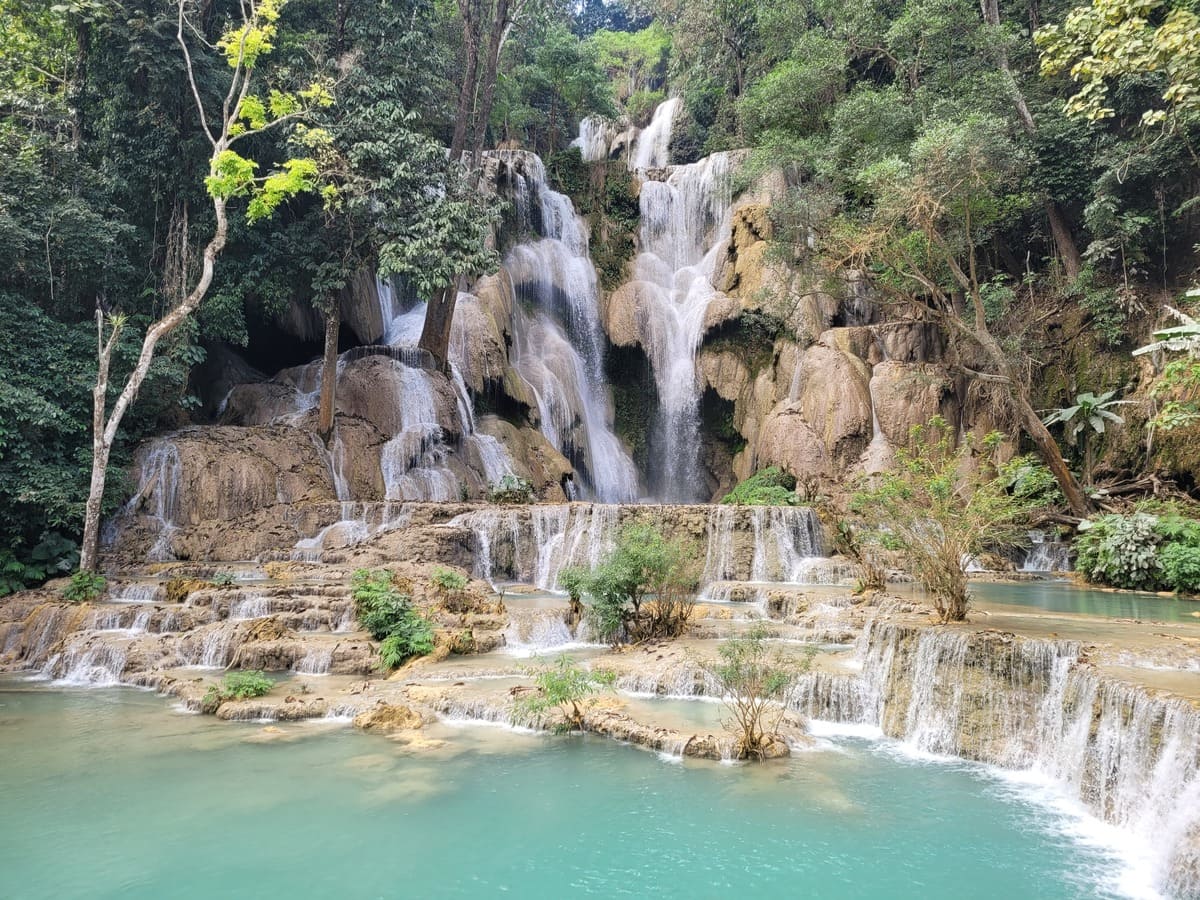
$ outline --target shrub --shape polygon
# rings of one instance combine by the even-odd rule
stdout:
[[[1176,591],[1193,593],[1200,590],[1200,547],[1178,542],[1169,542],[1162,546],[1158,556],[1164,582],[1168,588]]]
[[[534,718],[539,724],[545,713],[556,710],[561,713],[563,720],[554,730],[563,732],[583,727],[583,710],[580,703],[602,688],[611,687],[615,680],[615,673],[607,670],[587,670],[565,655],[561,655],[550,665],[528,670],[534,675],[536,691],[522,695],[516,702],[514,711],[520,716]]]
[[[232,572],[221,571],[214,574],[210,580],[210,584],[215,587],[222,588],[233,587],[236,583],[236,579]]]
[[[685,630],[695,605],[695,593],[698,587],[697,557],[690,547],[682,542],[669,540],[650,525],[632,525],[621,531],[615,548],[608,558],[577,585],[588,596],[587,611],[592,625],[601,638],[616,644],[623,640],[635,642],[651,638],[676,637]]]
[[[1157,552],[1161,537],[1156,528],[1158,521],[1156,517],[1141,512],[1128,516],[1106,515],[1080,525],[1080,533],[1075,543],[1077,569],[1090,581],[1131,589],[1154,590],[1159,583],[1160,569]]]
[[[533,502],[534,497],[534,490],[531,482],[514,474],[508,474],[490,486],[488,497],[490,502],[498,504],[517,504]]]
[[[261,671],[257,670],[228,672],[220,684],[210,686],[204,698],[204,705],[219,704],[228,700],[242,700],[264,696],[273,688],[274,682]]]
[[[63,598],[71,603],[89,602],[99,597],[106,589],[107,581],[104,575],[87,571],[77,571],[71,577],[67,586],[62,593]]]
[[[394,585],[391,573],[385,570],[373,571],[362,569],[352,575],[352,592],[356,614],[363,628],[369,632],[375,640],[380,641],[380,662],[385,669],[393,669],[412,657],[426,655],[434,650],[434,636],[432,624],[413,607],[410,597],[398,591]]]
[[[799,676],[810,669],[815,649],[811,648],[801,657],[788,656],[777,648],[773,650],[766,644],[771,633],[760,622],[745,633],[722,642],[718,650],[719,660],[702,666],[720,686],[723,700],[733,719],[725,725],[738,737],[733,756],[739,759],[764,759],[769,748],[776,740],[774,736]]]
[[[897,450],[897,470],[869,481],[852,497],[851,508],[874,533],[881,546],[900,550],[913,574],[929,593],[941,622],[964,620],[968,604],[966,564],[983,550],[1015,545],[1023,536],[1022,527],[1040,501],[1009,491],[1009,480],[996,464],[1002,438],[996,432],[979,441],[970,436],[955,447],[954,430],[938,416],[925,425],[911,429],[910,447]]]
[[[723,498],[722,503],[736,505],[774,505],[778,506],[795,505],[799,502],[795,492],[796,478],[776,467],[768,467],[757,472],[737,485],[734,489]]]

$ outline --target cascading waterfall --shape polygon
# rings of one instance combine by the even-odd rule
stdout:
[[[669,146],[674,126],[675,118],[682,104],[680,98],[671,98],[660,104],[654,111],[651,122],[639,135],[630,160],[630,168],[641,170],[667,166],[670,160]]]
[[[138,493],[131,502],[135,505],[148,501],[149,514],[157,523],[158,535],[148,555],[150,561],[166,561],[174,558],[171,543],[177,524],[182,467],[177,447],[171,440],[160,440],[153,444],[142,463],[140,471],[140,485]]]
[[[622,523],[622,507],[609,504],[579,504],[538,505],[526,510],[484,509],[465,513],[452,520],[451,525],[470,528],[475,536],[475,575],[493,584],[513,581],[532,584],[544,590],[559,590],[559,574],[568,566],[596,567],[613,547]],[[701,580],[704,585],[725,581],[748,580],[767,582],[801,583],[823,552],[819,520],[811,507],[762,507],[698,506],[704,517],[705,562]]]
[[[1032,531],[1028,534],[1031,546],[1020,568],[1024,572],[1045,573],[1070,571],[1072,567],[1070,545],[1056,540],[1048,540],[1045,531]]]
[[[511,176],[514,205],[520,234],[537,236],[513,246],[503,261],[518,299],[533,309],[529,314],[519,309],[514,318],[513,365],[536,396],[542,433],[581,470],[588,493],[603,502],[630,502],[638,496],[637,472],[629,454],[612,430],[613,410],[604,371],[605,340],[599,319],[599,294],[597,274],[588,254],[588,235],[569,198],[549,188],[542,160],[527,151],[495,151],[492,155],[503,162]]]
[[[876,726],[918,752],[967,758],[1033,774],[1087,807],[1096,816],[1121,828],[1153,868],[1159,889],[1173,896],[1196,896],[1200,879],[1200,712],[1182,700],[1158,698],[1135,686],[1107,679],[1082,661],[1079,643],[869,623],[858,642],[861,675],[813,674],[802,678],[796,706],[811,718]]]
[[[243,594],[236,600],[231,603],[229,613],[229,619],[234,621],[247,620],[264,617],[270,614],[270,600],[258,593]]]
[[[654,434],[655,466],[651,474],[655,494],[671,502],[689,502],[704,499],[705,489],[699,479],[700,423],[696,354],[703,336],[706,311],[716,292],[711,282],[719,247],[718,236],[727,230],[732,201],[731,180],[732,156],[720,152],[694,164],[671,167],[664,181],[645,181],[640,194],[641,227],[633,277],[644,300],[641,342],[652,364],[659,401],[659,414]]]

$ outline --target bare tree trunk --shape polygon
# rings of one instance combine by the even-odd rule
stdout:
[[[152,363],[157,344],[177,327],[199,306],[212,282],[216,259],[225,246],[228,225],[225,212],[225,201],[215,197],[213,201],[217,224],[214,235],[205,248],[200,279],[182,303],[150,326],[144,338],[138,360],[115,403],[110,415],[105,420],[104,399],[108,376],[108,363],[104,356],[111,356],[111,345],[101,351],[101,362],[96,386],[93,391],[94,406],[93,419],[93,463],[91,481],[86,507],[80,566],[82,570],[95,571],[98,564],[100,512],[106,480],[108,459],[123,417],[137,396]]]
[[[1077,277],[1082,267],[1081,255],[1060,208],[1053,199],[1046,198],[1044,202],[1052,237],[1067,274],[1071,278]],[[1003,46],[998,44],[994,52],[997,64],[1002,74],[1024,130],[1031,136],[1037,135],[1036,123],[1012,71],[1007,53]],[[979,0],[984,20],[988,25],[997,28],[1001,25],[998,0]]]
[[[452,284],[438,289],[428,302],[424,324],[418,346],[430,352],[437,368],[444,368],[448,360],[448,348],[452,327],[452,323],[457,294],[457,286]]]
[[[321,378],[318,424],[318,433],[324,443],[328,446],[334,430],[339,333],[340,329],[340,310],[336,301],[326,313],[323,362]]]

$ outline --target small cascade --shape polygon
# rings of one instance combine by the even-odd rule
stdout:
[[[1028,533],[1031,546],[1020,568],[1022,572],[1040,573],[1069,572],[1073,569],[1070,545],[1060,541],[1047,539],[1046,532],[1034,530]]]
[[[43,672],[47,675],[58,673],[57,683],[81,686],[111,686],[119,684],[126,665],[126,651],[124,647],[110,642],[96,642],[71,647],[52,659]]]
[[[630,169],[642,170],[667,166],[670,161],[669,149],[676,116],[683,102],[678,98],[671,98],[660,104],[654,111],[651,122],[639,135],[630,160]]]
[[[580,133],[569,145],[579,149],[584,162],[597,162],[607,160],[613,143],[619,133],[619,129],[615,122],[601,116],[589,116],[580,121]]]
[[[110,587],[106,601],[113,603],[126,603],[149,604],[166,602],[166,590],[161,584],[145,583],[126,583]]]
[[[243,593],[238,598],[230,604],[229,613],[229,619],[234,621],[254,619],[264,617],[270,614],[270,600],[258,593]]]
[[[216,626],[207,631],[199,648],[193,667],[204,668],[215,668],[224,669],[229,665],[234,648],[234,640],[235,632],[233,628],[222,626]]]
[[[659,673],[632,673],[620,676],[615,685],[618,690],[634,695],[676,698],[720,698],[722,694],[721,685],[707,672],[698,666],[688,663],[674,665]]]
[[[299,674],[318,676],[329,675],[332,663],[333,653],[333,648],[314,648],[307,651],[306,655],[296,662],[293,671]]]
[[[550,189],[542,160],[528,151],[495,151],[490,155],[502,162],[510,184],[521,241],[508,252],[503,262],[517,297],[531,311],[517,310],[514,317],[513,365],[535,395],[541,432],[580,470],[589,495],[604,502],[630,502],[638,496],[637,472],[630,456],[613,431],[612,403],[604,372],[605,339],[599,317],[598,276],[588,254],[588,233],[568,197]]]
[[[145,633],[149,628],[153,615],[153,609],[140,609],[132,607],[104,608],[96,608],[92,613],[88,623],[88,630],[111,632],[121,632],[131,634]]]
[[[140,467],[139,489],[130,504],[131,508],[143,507],[156,523],[158,534],[148,554],[149,561],[167,561],[173,559],[172,538],[177,527],[182,466],[177,446],[171,440],[159,440],[152,444]]]
[[[702,500],[706,490],[699,481],[700,463],[699,391],[695,357],[702,339],[707,308],[716,293],[711,281],[722,236],[727,230],[732,201],[731,178],[734,158],[729,153],[717,153],[695,164],[671,167],[665,180],[644,182],[640,195],[641,220],[638,256],[634,265],[634,279],[644,303],[641,342],[652,364],[659,400],[659,413],[654,436],[656,468],[652,472],[652,486],[659,497],[676,503]],[[638,150],[640,155],[653,125],[643,135]]]
[[[505,646],[510,653],[517,656],[531,656],[559,651],[586,642],[586,626],[582,623],[575,633],[566,622],[564,610],[558,609],[525,609],[511,603],[508,608],[510,623],[505,632]]]
[[[817,719],[876,725],[917,752],[960,757],[1034,774],[1083,804],[1097,816],[1123,830],[1137,853],[1151,859],[1160,889],[1172,896],[1195,896],[1200,881],[1200,712],[1182,700],[1159,698],[1138,687],[1104,678],[1081,660],[1079,643],[869,623],[858,644],[861,675],[810,674],[801,679],[796,705],[802,713]]]
[[[820,527],[815,511],[808,507],[751,507],[749,513],[751,525],[753,529],[755,550],[752,563],[751,580],[760,582],[775,581],[802,583],[802,576],[809,561],[822,555]]]

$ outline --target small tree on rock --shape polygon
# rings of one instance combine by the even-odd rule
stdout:
[[[998,457],[1003,436],[993,432],[980,441],[968,436],[956,449],[953,431],[946,421],[937,416],[926,425],[912,429],[909,448],[897,451],[896,472],[878,476],[854,495],[850,506],[886,543],[902,552],[913,574],[930,594],[941,623],[964,620],[969,602],[966,570],[971,560],[986,549],[999,549],[1019,543],[1030,513],[1043,501],[1019,490],[1009,490],[1013,480],[1002,470]]]
[[[547,713],[558,712],[562,718],[555,730],[564,732],[583,728],[584,705],[588,698],[600,690],[612,686],[616,675],[609,670],[591,670],[583,667],[566,655],[561,655],[552,664],[529,670],[534,676],[536,689],[519,697],[515,705],[517,715],[531,718],[539,723]]]
[[[787,754],[787,745],[778,732],[799,677],[810,669],[814,653],[811,649],[799,658],[769,646],[770,631],[760,622],[745,633],[727,640],[719,646],[717,661],[701,664],[705,671],[720,686],[723,701],[732,718],[725,725],[737,737],[733,756],[738,759],[764,759]]]

